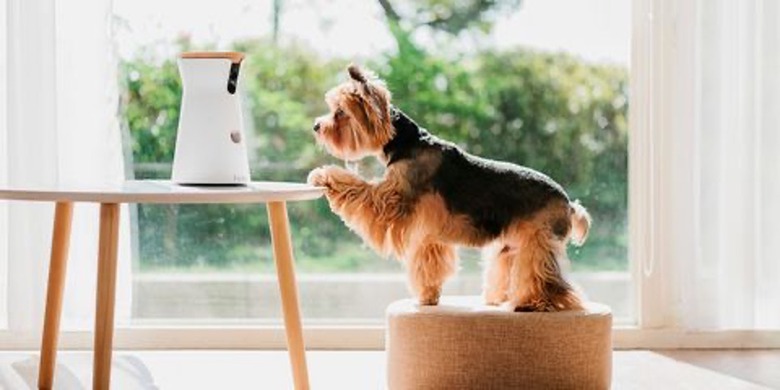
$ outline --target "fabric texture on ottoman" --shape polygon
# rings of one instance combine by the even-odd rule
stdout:
[[[387,326],[388,388],[392,390],[423,389],[606,389],[610,387],[612,355],[611,343],[612,321],[611,311],[607,306],[588,302],[585,310],[551,313],[514,313],[483,304],[480,297],[443,297],[438,306],[419,306],[415,300],[408,299],[394,302],[387,309]]]

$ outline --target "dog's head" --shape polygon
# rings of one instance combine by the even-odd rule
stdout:
[[[316,118],[313,128],[317,141],[325,147],[329,153],[338,158],[352,161],[381,152],[383,146],[391,140],[394,134],[391,115],[390,94],[383,81],[379,80],[374,74],[353,64],[347,68],[350,80],[332,89],[325,94],[325,100],[330,110],[328,114]]]

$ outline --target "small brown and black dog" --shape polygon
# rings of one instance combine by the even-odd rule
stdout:
[[[516,311],[552,311],[580,309],[583,303],[572,285],[563,278],[561,265],[566,259],[566,244],[570,241],[577,245],[584,243],[591,223],[587,211],[577,202],[572,202],[561,186],[545,175],[529,168],[473,156],[455,145],[432,135],[391,104],[391,95],[384,83],[371,73],[351,64],[347,69],[351,80],[327,92],[325,98],[331,112],[316,119],[313,129],[318,142],[337,158],[354,161],[367,156],[376,156],[386,167],[384,177],[377,181],[366,181],[353,172],[337,166],[327,166],[315,169],[309,174],[308,183],[326,188],[326,197],[333,211],[378,252],[386,256],[393,255],[406,263],[411,287],[422,305],[438,304],[443,282],[457,270],[456,245],[482,247],[485,261],[484,300],[491,305],[503,304]]]

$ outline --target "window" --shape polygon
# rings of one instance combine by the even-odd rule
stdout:
[[[389,1],[392,10],[372,1],[263,1],[229,0],[216,5],[192,3],[184,14],[178,2],[116,0],[114,7],[119,26],[117,37],[124,104],[122,114],[134,178],[169,178],[181,89],[175,58],[178,52],[191,49],[239,50],[249,54],[242,74],[253,179],[303,181],[311,168],[334,161],[315,147],[310,131],[312,119],[326,110],[322,94],[343,79],[343,68],[353,60],[375,69],[393,91],[395,103],[428,129],[483,156],[524,164],[550,174],[591,211],[596,224],[584,248],[570,248],[573,276],[592,299],[609,303],[618,317],[631,322],[633,303],[627,251],[628,65],[630,15],[629,2],[609,0],[577,1],[505,0],[488,9],[467,9],[455,2],[437,6],[401,1]],[[265,212],[262,206],[142,206],[134,210],[133,323],[275,322],[280,315]],[[409,296],[400,263],[380,258],[368,249],[320,201],[289,206],[304,317],[307,323],[381,323],[388,302]],[[479,252],[463,250],[460,275],[445,286],[445,294],[480,294]],[[365,175],[376,170],[371,163],[360,164]],[[390,28],[395,15],[400,15],[397,27]]]
[[[348,59],[370,65],[388,80],[398,103],[428,127],[475,152],[537,167],[551,174],[592,210],[598,227],[582,251],[571,251],[573,272],[592,299],[609,303],[620,317],[639,326],[615,328],[616,348],[675,348],[679,347],[780,348],[780,284],[772,222],[780,218],[777,199],[778,99],[778,3],[766,0],[689,2],[642,0],[632,2],[630,19],[626,1],[524,0],[519,8],[497,8],[485,13],[468,10],[469,17],[416,8],[421,2],[390,1],[400,18],[398,28],[388,28],[385,9],[373,2],[276,1],[257,5],[246,0],[226,0],[216,7],[193,4],[183,15],[180,2],[95,2],[94,7],[78,8],[48,0],[0,0],[0,20],[8,37],[0,42],[0,180],[14,185],[98,182],[123,179],[121,126],[129,169],[135,177],[167,177],[178,105],[178,76],[171,59],[183,48],[235,48],[249,53],[246,97],[255,179],[302,180],[310,167],[333,161],[314,148],[307,130],[313,116],[324,111],[322,92],[339,81]],[[279,326],[261,327],[278,316],[264,213],[261,207],[134,208],[123,221],[117,291],[117,348],[208,348],[285,347]],[[323,201],[291,206],[308,346],[316,348],[381,348],[382,327],[365,325],[381,321],[381,311],[389,300],[408,296],[400,264],[376,258],[329,213]],[[52,212],[50,205],[0,201],[0,279],[1,314],[5,319],[0,342],[5,348],[34,349],[39,339]],[[75,212],[60,345],[64,348],[89,348],[91,340],[80,331],[93,329],[96,209],[82,204]],[[480,292],[476,253],[465,250],[462,274],[447,286],[447,294]],[[631,27],[631,136],[626,139],[628,19]],[[630,246],[626,233],[626,157],[630,158]],[[354,37],[356,20],[364,34]],[[115,114],[121,94],[123,112]],[[373,166],[360,166],[369,175]]]

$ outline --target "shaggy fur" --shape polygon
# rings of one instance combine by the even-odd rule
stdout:
[[[507,304],[512,310],[533,311],[555,311],[581,308],[581,300],[562,274],[561,265],[566,259],[566,243],[570,241],[578,245],[584,244],[590,225],[590,216],[578,202],[571,202],[562,187],[545,175],[529,168],[470,155],[455,145],[435,137],[390,103],[390,93],[380,79],[352,64],[348,69],[350,80],[328,92],[325,98],[331,112],[316,119],[314,127],[316,139],[333,155],[347,161],[374,155],[387,166],[382,180],[370,182],[347,170],[336,166],[319,167],[310,173],[308,181],[312,184],[325,187],[327,199],[333,211],[379,253],[397,257],[406,264],[411,287],[422,305],[438,304],[442,283],[457,270],[456,244],[482,248],[485,261],[484,298],[489,305]]]

